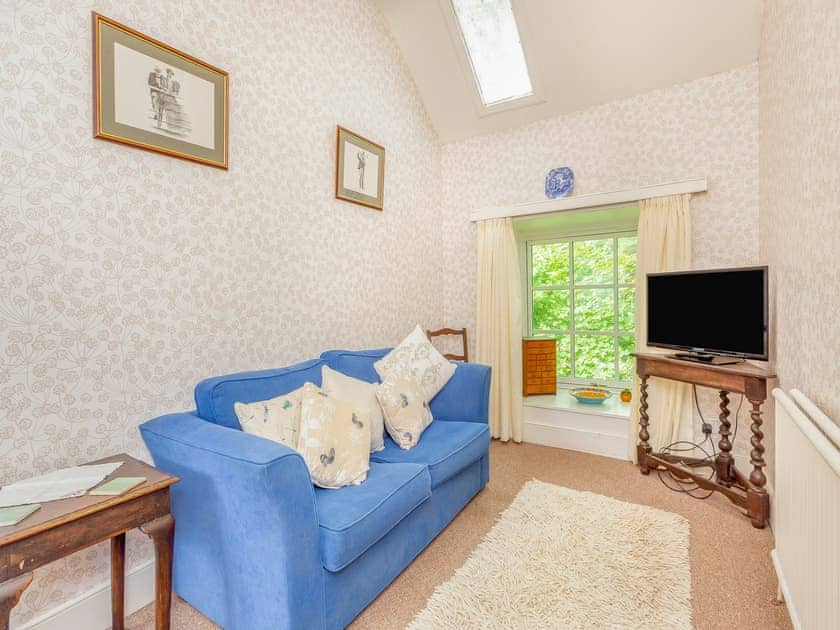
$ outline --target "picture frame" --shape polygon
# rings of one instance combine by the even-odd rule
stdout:
[[[229,87],[228,73],[201,60],[96,12],[92,12],[93,50],[93,99],[94,137],[124,144],[224,169],[228,169]]]
[[[335,181],[335,198],[379,210],[383,210],[384,194],[385,148],[374,142],[339,125],[336,134],[336,143],[337,147]]]

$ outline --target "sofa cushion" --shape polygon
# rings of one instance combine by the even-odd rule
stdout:
[[[239,373],[215,377],[203,380],[195,387],[195,397],[197,413],[200,417],[220,425],[242,429],[234,410],[234,402],[249,403],[270,399],[290,392],[299,388],[308,381],[320,386],[321,382],[321,368],[324,363],[321,359],[314,359],[283,368]]]
[[[448,360],[432,345],[423,329],[418,324],[405,339],[382,359],[374,363],[374,368],[380,377],[384,381],[391,377],[398,377],[414,381],[421,389],[427,401],[431,401],[446,384],[450,379],[456,370],[456,365]]]
[[[420,439],[423,432],[432,423],[433,418],[426,399],[418,384],[412,380],[397,376],[389,375],[378,388],[377,397],[384,413],[386,429],[392,440],[401,448],[407,450],[415,446]]]
[[[300,425],[297,448],[307,465],[315,485],[324,488],[338,488],[348,485],[359,485],[364,482],[369,466],[370,444],[370,426],[369,413],[362,411],[326,394],[313,384],[307,383],[303,388],[301,400]]]
[[[243,431],[281,443],[293,449],[297,448],[301,406],[301,396],[303,387],[286,394],[264,401],[248,403],[234,402],[234,411]]]
[[[375,452],[383,449],[384,419],[382,409],[377,398],[378,385],[361,380],[344,374],[331,368],[325,364],[322,368],[322,391],[331,396],[348,404],[354,408],[364,411],[369,414],[371,433],[370,452]]]
[[[488,426],[484,423],[447,421],[436,419],[424,432],[418,444],[409,450],[403,450],[390,439],[385,439],[385,449],[371,455],[371,462],[408,463],[426,464],[429,468],[432,489],[436,487],[456,474],[486,454],[489,445],[490,437]]]
[[[322,565],[329,571],[336,572],[343,569],[383,537],[405,517],[431,496],[430,476],[426,466],[412,463],[389,464],[372,462],[364,484],[336,489],[315,488],[316,509],[319,526],[319,548]]]
[[[358,351],[344,350],[332,350],[322,353],[321,357],[331,368],[349,376],[372,383],[377,383],[381,380],[372,365],[390,352],[390,348],[375,349]]]

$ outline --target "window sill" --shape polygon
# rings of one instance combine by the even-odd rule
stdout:
[[[621,402],[616,391],[612,397],[601,404],[586,404],[578,402],[570,394],[571,388],[558,388],[557,395],[538,395],[526,397],[523,402],[526,407],[536,407],[548,409],[559,409],[583,414],[624,418],[629,418],[633,402],[627,403]]]

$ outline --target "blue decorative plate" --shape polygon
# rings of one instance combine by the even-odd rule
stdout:
[[[613,394],[606,389],[595,387],[585,387],[572,390],[570,393],[578,402],[585,404],[603,404],[605,400],[609,399]]]
[[[567,167],[559,167],[551,170],[546,177],[545,182],[545,193],[548,198],[552,199],[560,197],[565,197],[571,194],[574,187],[574,174],[571,168]]]

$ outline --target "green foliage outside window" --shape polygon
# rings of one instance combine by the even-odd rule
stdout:
[[[636,239],[634,234],[534,244],[529,247],[531,270],[531,331],[534,336],[555,337],[557,341],[557,377],[607,381],[627,381],[632,379],[634,364],[628,353],[634,352]]]

